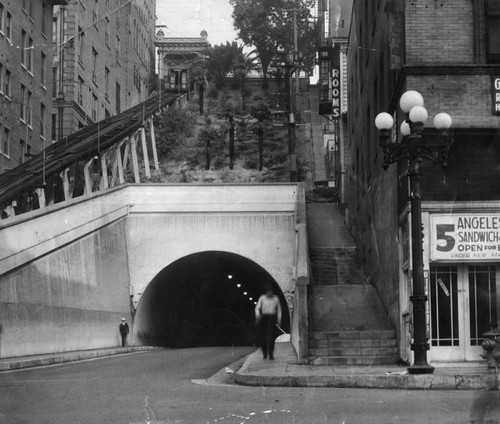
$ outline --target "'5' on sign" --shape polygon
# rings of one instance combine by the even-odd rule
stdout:
[[[436,224],[436,237],[437,241],[444,241],[444,244],[438,243],[436,247],[437,250],[443,252],[447,252],[451,251],[454,247],[456,243],[455,238],[451,235],[446,233],[454,233],[455,229],[455,224]]]

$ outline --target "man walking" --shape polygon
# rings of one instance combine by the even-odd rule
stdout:
[[[126,343],[127,336],[129,333],[129,328],[128,323],[127,323],[125,318],[121,318],[121,322],[119,326],[119,331],[121,336],[122,342],[122,347],[125,347]]]
[[[279,298],[274,293],[272,287],[267,287],[265,294],[261,295],[255,308],[256,322],[258,329],[263,356],[266,360],[269,354],[269,360],[274,360],[274,350],[276,333],[275,332],[276,326],[281,324],[282,313]]]

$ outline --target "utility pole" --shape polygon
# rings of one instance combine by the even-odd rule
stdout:
[[[298,31],[297,24],[296,9],[293,9],[293,18],[294,40],[294,56],[299,53],[298,52]],[[297,96],[296,99],[296,108],[298,104],[298,96],[300,93],[299,79],[300,73],[300,69],[297,68],[295,71],[295,91]]]

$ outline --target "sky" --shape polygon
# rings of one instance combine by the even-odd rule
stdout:
[[[233,9],[228,0],[156,0],[156,5],[157,25],[165,25],[168,27],[163,29],[166,37],[199,37],[201,31],[204,29],[208,32],[208,40],[211,45],[225,44],[227,41],[231,42],[236,40],[236,34],[233,27],[233,23],[231,15]]]

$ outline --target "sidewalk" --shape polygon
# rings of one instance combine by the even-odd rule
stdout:
[[[248,356],[243,365],[236,373],[235,380],[237,384],[251,386],[319,387],[354,388],[403,389],[479,390],[478,389],[494,390],[498,389],[497,376],[494,370],[488,370],[486,364],[473,365],[469,367],[437,367],[432,375],[408,375],[406,367],[394,365],[382,366],[314,366],[297,364],[295,352],[291,344],[287,342],[276,344],[274,361],[262,359],[261,352],[257,350]]]
[[[81,351],[64,352],[52,354],[37,355],[21,357],[0,358],[0,371],[16,370],[20,369],[51,365],[77,361],[124,354],[153,350],[155,347],[138,346],[136,347],[121,347],[100,349]]]
[[[405,367],[395,365],[391,366],[320,366],[298,365],[294,349],[289,342],[276,343],[275,360],[264,360],[258,350],[226,367],[206,380],[194,380],[195,383],[208,385],[235,384],[250,386],[262,386],[344,388],[402,389],[481,390],[498,390],[497,375],[493,370],[488,370],[485,363],[468,367],[437,367],[432,375],[409,375]],[[156,347],[139,346],[135,347],[101,349],[12,358],[0,358],[0,371],[16,370],[64,363],[154,350]]]

